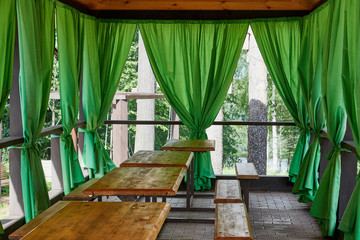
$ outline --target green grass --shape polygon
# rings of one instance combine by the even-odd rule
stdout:
[[[237,174],[235,172],[235,167],[223,167],[222,171],[222,175],[233,175]]]

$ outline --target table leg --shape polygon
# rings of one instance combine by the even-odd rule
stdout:
[[[155,196],[152,197],[152,202],[157,202],[157,197]]]
[[[166,202],[166,196],[163,196],[162,198],[162,202]]]
[[[247,209],[248,213],[249,211],[249,180],[243,179],[241,179],[240,182],[242,190],[244,194],[244,199]]]
[[[190,168],[186,171],[187,177],[186,188],[187,192],[186,197],[186,207],[189,208],[190,208],[191,204],[191,172],[190,174],[191,165]]]
[[[194,196],[194,160],[193,161],[192,159],[190,168],[191,176],[191,196]]]
[[[145,202],[150,202],[150,196],[145,196]]]

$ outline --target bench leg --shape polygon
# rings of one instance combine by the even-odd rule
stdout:
[[[241,179],[240,182],[242,190],[244,194],[244,200],[248,211],[249,213],[249,180],[243,179]]]
[[[155,196],[152,197],[152,202],[157,202],[157,197]]]
[[[150,196],[145,196],[145,202],[150,202]]]
[[[166,202],[166,196],[163,196],[162,198],[162,202]]]

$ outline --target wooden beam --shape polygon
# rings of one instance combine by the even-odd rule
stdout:
[[[72,1],[80,6],[84,6],[88,9],[93,10],[244,10],[248,11],[253,10],[311,10],[312,5],[311,3],[319,0],[300,0],[296,1],[292,0],[155,0],[153,1],[143,0],[74,0]]]

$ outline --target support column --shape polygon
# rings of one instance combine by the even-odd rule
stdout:
[[[9,149],[9,163],[10,185],[10,206],[9,215],[15,217],[24,215],[23,199],[22,195],[21,176],[21,149]],[[14,59],[13,74],[12,85],[10,95],[10,137],[16,137],[23,135],[21,112],[20,98],[19,91],[19,72],[20,68],[19,57],[19,53],[18,38],[16,35],[14,54]]]
[[[211,160],[213,168],[215,175],[220,175],[222,174],[222,170],[223,150],[223,126],[221,125],[213,125],[206,130],[209,139],[215,140],[216,148],[215,146],[216,151],[209,152],[211,153]],[[223,115],[223,108],[221,108],[215,120],[216,121],[223,121],[224,116]]]
[[[179,125],[171,125],[170,128],[170,139],[179,139]],[[170,107],[171,117],[171,121],[179,121],[179,118],[175,111],[175,110]]]
[[[128,158],[128,125],[118,124],[114,124],[113,127],[113,135],[112,139],[113,143],[113,161],[114,163],[117,167]],[[116,104],[113,104],[113,109],[111,117],[112,120],[128,120],[128,101],[126,100],[116,100]]]
[[[259,49],[251,29],[249,27],[249,48],[247,58],[249,69],[249,121],[254,121],[263,122],[267,121],[267,70]],[[267,126],[248,126],[248,162],[253,162],[259,175],[266,175],[267,163]]]
[[[155,93],[156,86],[155,83],[155,78],[150,65],[142,38],[139,31],[139,46],[138,69],[138,92],[151,93]],[[155,140],[155,125],[136,125],[135,148],[135,152],[142,150],[154,150]],[[137,99],[137,120],[155,120],[155,99]]]
[[[57,136],[57,138],[52,138],[51,141],[51,172],[52,192],[62,192],[63,190],[63,183],[62,168],[61,163],[60,144],[60,140]]]

